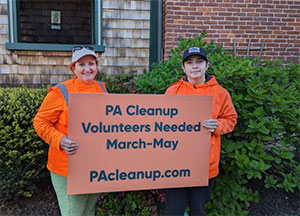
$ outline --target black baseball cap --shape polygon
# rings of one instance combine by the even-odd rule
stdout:
[[[183,54],[183,57],[182,62],[183,64],[185,60],[189,57],[193,55],[197,55],[202,57],[204,60],[208,62],[208,60],[206,52],[203,48],[199,47],[191,47],[187,49],[186,49]]]

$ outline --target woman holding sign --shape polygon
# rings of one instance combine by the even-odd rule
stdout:
[[[177,82],[173,84],[167,89],[165,94],[192,95],[213,95],[213,103],[212,118],[203,122],[203,127],[207,128],[210,133],[211,131],[211,139],[209,169],[209,185],[206,187],[198,187],[182,188],[166,189],[166,215],[184,215],[187,201],[189,203],[190,211],[189,215],[206,215],[205,209],[205,205],[208,201],[212,190],[214,179],[219,173],[219,165],[221,145],[221,135],[232,132],[237,122],[237,114],[233,105],[230,95],[224,88],[219,85],[214,76],[211,76],[205,73],[209,67],[209,62],[205,50],[199,47],[191,47],[184,51],[182,64],[182,68],[186,76],[182,78]]]
[[[79,146],[75,141],[68,138],[68,107],[69,93],[107,93],[107,91],[104,83],[95,81],[95,77],[97,73],[97,65],[98,67],[97,55],[92,47],[86,46],[75,46],[72,51],[72,61],[69,67],[75,76],[71,79],[63,82],[49,89],[48,93],[44,99],[33,121],[34,127],[37,133],[49,146],[48,160],[47,167],[50,172],[53,185],[57,196],[60,209],[62,216],[88,215],[95,216],[95,206],[99,194],[67,195],[67,178],[68,156],[69,155],[75,154]]]

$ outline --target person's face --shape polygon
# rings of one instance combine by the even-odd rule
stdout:
[[[87,84],[90,84],[94,79],[97,73],[97,63],[95,57],[89,55],[83,57],[76,62],[73,68],[73,72],[78,79],[79,80]]]
[[[191,83],[195,84],[199,84],[204,82],[205,80],[205,73],[209,66],[209,62],[206,62],[202,57],[197,55],[194,55],[189,57],[183,62],[182,68],[188,79]]]

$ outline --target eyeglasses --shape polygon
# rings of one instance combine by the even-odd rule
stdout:
[[[95,51],[95,49],[93,47],[89,46],[75,46],[72,48],[72,52],[74,52],[85,48],[86,49],[93,51]]]

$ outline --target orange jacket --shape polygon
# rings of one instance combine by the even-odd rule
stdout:
[[[237,122],[237,114],[234,107],[230,96],[226,89],[225,89],[219,85],[214,76],[210,76],[210,80],[209,80],[203,84],[197,85],[195,86],[183,78],[179,81],[170,85],[164,94],[171,94],[192,95],[196,94],[203,95],[213,95],[213,105],[212,118],[218,120],[218,126],[216,130],[212,133],[211,138],[210,160],[209,163],[209,178],[213,178],[217,176],[219,172],[219,167],[221,144],[221,135],[231,132],[234,128]]]
[[[42,103],[33,121],[33,126],[37,133],[45,142],[49,144],[48,160],[47,167],[49,170],[62,176],[67,176],[68,158],[66,153],[60,146],[60,141],[63,136],[68,135],[68,106],[61,92],[57,86],[56,86],[49,89],[48,93]],[[103,91],[99,84],[95,80],[93,85],[87,85],[75,78],[62,82],[66,87],[69,93],[75,92],[86,93],[103,93]]]

